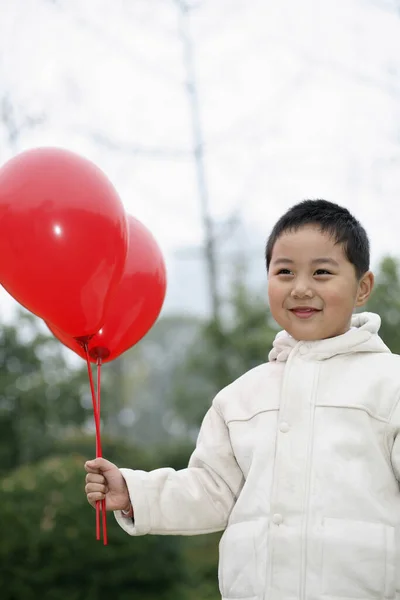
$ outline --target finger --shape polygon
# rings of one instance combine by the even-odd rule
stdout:
[[[98,473],[107,471],[111,469],[117,469],[116,465],[107,460],[103,458],[96,458],[96,459],[85,462],[85,468],[87,472]]]
[[[85,463],[84,467],[87,473],[97,474],[101,472],[100,471],[98,467],[91,466],[91,464],[87,462],[88,463]]]
[[[85,479],[86,483],[101,483],[105,485],[106,484],[106,480],[104,476],[100,474],[88,473]]]
[[[87,499],[90,504],[94,507],[95,507],[97,501],[100,501],[105,499],[105,495],[99,492],[93,492],[89,494],[87,494]]]
[[[98,483],[90,483],[85,485],[85,492],[87,495],[91,493],[97,493],[99,492],[103,494],[103,495],[107,493],[107,488],[105,485]]]

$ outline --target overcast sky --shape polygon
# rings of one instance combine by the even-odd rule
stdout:
[[[202,0],[191,2],[190,23],[194,46],[206,152],[207,179],[213,216],[220,221],[235,213],[242,217],[248,237],[241,237],[243,248],[248,242],[255,280],[264,278],[262,243],[277,218],[291,205],[306,197],[324,197],[347,206],[363,222],[371,237],[374,264],[385,253],[400,255],[400,2],[389,0]],[[19,117],[44,114],[44,125],[22,131],[17,147],[9,147],[5,130],[0,128],[0,159],[2,163],[17,150],[46,145],[64,146],[91,159],[106,172],[120,193],[126,209],[150,227],[165,254],[170,283],[165,309],[200,310],[206,301],[205,283],[195,259],[176,258],[175,250],[202,243],[202,231],[194,167],[191,159],[192,133],[184,67],[178,3],[172,0],[0,0],[0,97],[8,92]],[[2,312],[9,312],[10,302],[3,293],[0,298]],[[193,277],[193,284],[182,289],[183,279]]]

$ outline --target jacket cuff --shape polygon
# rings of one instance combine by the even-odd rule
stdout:
[[[132,507],[134,504],[134,509],[132,509],[132,517],[125,515],[120,511],[115,511],[114,514],[119,525],[129,534],[133,536],[147,535],[151,530],[150,513],[146,496],[146,491],[144,479],[148,474],[142,471],[127,469],[119,469],[126,483]]]

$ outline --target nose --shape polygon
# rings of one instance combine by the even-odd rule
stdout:
[[[296,299],[309,298],[313,298],[313,293],[312,289],[309,284],[308,280],[300,279],[296,279],[294,283],[293,288],[291,292],[291,297]]]

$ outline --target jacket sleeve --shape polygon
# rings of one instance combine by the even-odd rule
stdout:
[[[196,448],[191,457],[187,468],[179,471],[169,468],[163,468],[148,472],[126,469],[120,469],[127,485],[134,511],[134,520],[122,517],[120,511],[115,511],[115,516],[121,527],[131,535],[160,534],[191,535],[215,532],[225,529],[232,508],[243,485],[243,475],[233,454],[227,426],[214,402],[205,417],[198,438]]]
[[[391,451],[391,461],[394,473],[400,484],[400,399],[399,399],[392,414],[391,418],[390,423],[392,427],[392,435],[394,436],[394,440],[393,445]]]

